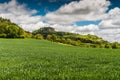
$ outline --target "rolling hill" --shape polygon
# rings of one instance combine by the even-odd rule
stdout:
[[[49,41],[61,43],[75,46],[86,47],[101,48],[112,48],[117,49],[115,48],[120,48],[120,46],[118,42],[111,43],[102,39],[103,38],[100,38],[95,35],[89,35],[91,34],[85,35],[78,34],[67,32],[61,32],[55,31],[55,29],[51,27],[43,27],[31,33],[31,32],[24,31],[23,29],[16,24],[11,22],[10,20],[6,19],[0,18],[0,38],[31,38],[42,39],[49,40]]]
[[[0,79],[3,80],[118,80],[120,77],[120,70],[119,72],[120,66],[119,62],[120,58],[120,50],[118,49],[113,49],[85,48],[78,47],[66,45],[67,46],[59,44],[44,40],[28,39],[0,39]]]

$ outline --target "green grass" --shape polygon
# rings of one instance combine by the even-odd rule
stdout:
[[[87,48],[83,48],[71,46],[67,46],[43,40],[27,39],[0,39],[0,80],[120,80],[120,50],[118,49],[101,49]]]

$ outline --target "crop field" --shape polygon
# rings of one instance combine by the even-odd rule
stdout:
[[[27,39],[0,39],[0,80],[120,80],[120,50],[118,49],[108,49],[90,48],[84,48],[71,46],[58,44],[43,40]]]

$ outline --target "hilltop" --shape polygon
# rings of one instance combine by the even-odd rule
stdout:
[[[33,32],[34,35],[42,35],[44,39],[46,39],[50,41],[57,42],[65,44],[74,45],[74,46],[87,47],[102,48],[119,48],[120,46],[118,43],[118,42],[111,43],[107,41],[106,41],[99,37],[95,35],[89,35],[91,34],[85,35],[78,34],[66,32],[61,32],[55,31],[55,29],[51,27],[44,27],[42,28],[41,28]]]
[[[4,19],[0,17],[0,38],[29,38],[42,39],[49,40],[49,41],[61,43],[75,46],[86,47],[102,48],[120,48],[120,44],[119,46],[118,42],[111,43],[107,41],[106,41],[99,37],[95,35],[89,35],[91,34],[85,35],[77,34],[68,32],[64,32],[56,31],[54,28],[50,27],[43,27],[31,33],[31,32],[24,31],[21,27],[16,24],[11,22],[10,20],[6,19]]]

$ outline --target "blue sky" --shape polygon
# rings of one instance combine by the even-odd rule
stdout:
[[[61,6],[65,4],[67,4],[73,1],[80,1],[78,0],[17,0],[20,4],[24,4],[23,3],[27,4],[27,7],[31,9],[37,9],[39,11],[38,15],[44,15],[48,12],[46,11],[55,11],[56,10]],[[8,2],[11,0],[0,0],[0,3]]]
[[[21,4],[26,4],[29,9],[36,9],[38,12],[35,14],[33,15],[39,15],[43,16],[47,14],[48,12],[52,12],[57,10],[58,9],[62,6],[66,4],[68,4],[74,1],[81,1],[79,0],[16,0]],[[95,21],[79,21],[75,22],[76,24],[77,25],[82,26],[92,24],[96,24],[96,25],[100,23],[101,20],[97,20]],[[112,3],[111,4],[109,7],[108,11],[113,8],[118,7],[120,7],[120,0],[108,0]],[[11,0],[0,0],[0,3],[8,2]]]
[[[58,31],[63,31],[76,33],[83,34],[91,34],[99,36],[105,39],[106,40],[113,42],[115,41],[120,42],[120,0],[0,0],[0,17],[6,18],[17,24],[24,29],[31,32],[41,27],[45,27],[50,26],[54,28]]]
[[[27,5],[28,8],[33,9],[37,9],[39,11],[38,15],[44,15],[48,12],[46,11],[54,11],[61,7],[63,5],[68,4],[74,1],[81,1],[79,0],[17,0],[20,4],[24,4],[23,3]],[[111,9],[111,8],[120,7],[120,0],[109,0],[111,3],[112,4],[108,7]],[[8,2],[12,0],[0,0],[0,3]]]

